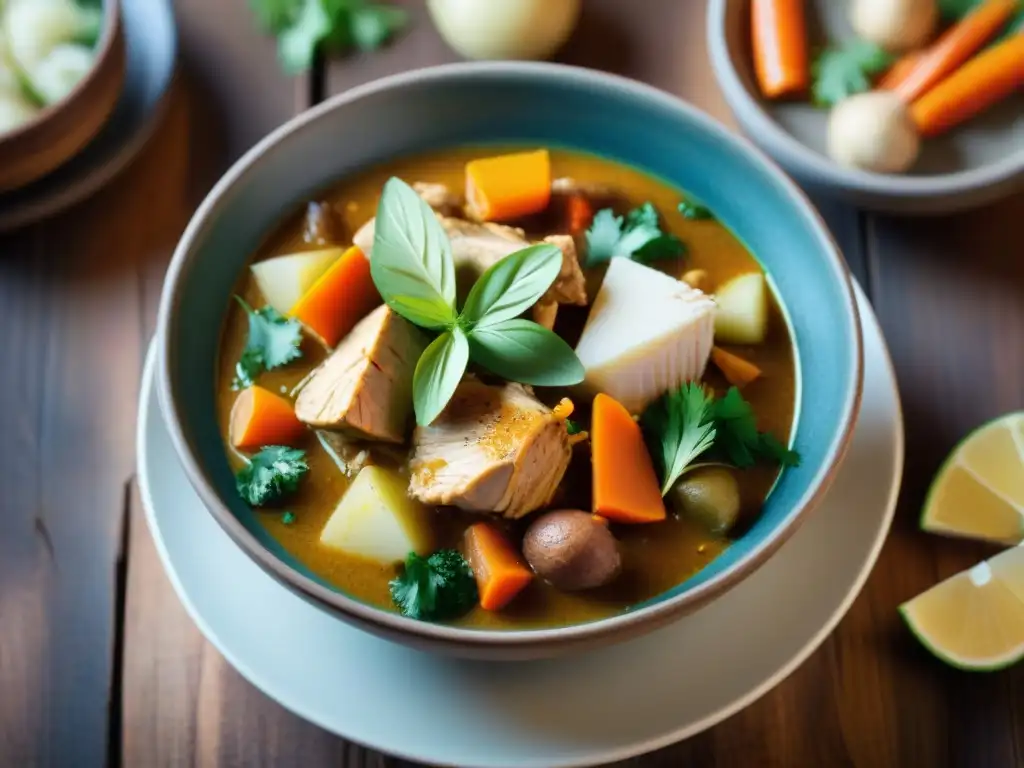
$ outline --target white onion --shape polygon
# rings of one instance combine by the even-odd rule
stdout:
[[[938,10],[936,0],[854,0],[851,9],[851,22],[854,29],[861,37],[892,51],[900,51],[919,47],[928,41],[934,32],[938,21]]]
[[[906,105],[892,92],[879,90],[855,95],[843,100],[833,108],[829,121],[828,142],[829,155],[841,165],[881,173],[897,173],[907,170],[916,160],[919,152],[920,140]]]
[[[33,119],[38,110],[16,93],[5,91],[0,93],[0,133],[16,129],[21,125]]]
[[[448,44],[464,57],[472,59],[547,59],[562,46],[571,34],[579,17],[582,0],[428,0],[428,7],[437,28]]]
[[[28,68],[40,61],[57,45],[72,40],[82,32],[84,21],[82,12],[72,0],[9,0],[5,21],[6,35],[10,43],[11,52],[22,66]]]
[[[32,68],[30,75],[34,87],[48,104],[55,103],[68,95],[93,66],[93,53],[89,48],[76,44],[62,44],[53,48],[48,55]]]

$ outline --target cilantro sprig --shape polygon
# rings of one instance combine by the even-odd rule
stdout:
[[[308,472],[309,467],[305,459],[305,451],[284,446],[266,446],[247,460],[248,464],[236,473],[236,487],[241,498],[252,506],[264,506],[280,501],[296,491],[300,480]]]
[[[854,40],[840,47],[826,48],[812,64],[812,99],[817,106],[833,106],[849,96],[871,90],[872,79],[886,70],[894,63],[894,56],[876,44],[862,40]]]
[[[709,207],[692,200],[682,200],[678,205],[679,212],[688,220],[701,221],[714,221],[716,217]]]
[[[478,597],[477,585],[472,570],[463,556],[456,550],[447,549],[438,551],[426,558],[420,556],[413,552],[408,555],[401,574],[389,583],[392,599],[403,615],[420,620],[439,621],[455,619],[469,611],[476,604]]]
[[[417,361],[413,382],[413,398],[417,424],[430,425],[449,402],[471,360],[507,380],[542,386],[559,386],[580,383],[584,374],[583,366],[569,345],[552,331],[518,316],[540,299],[561,272],[562,252],[551,244],[537,244],[512,253],[491,266],[474,284],[461,311],[456,308],[456,280],[451,244],[432,210],[407,183],[395,177],[386,182],[378,207],[371,261],[371,276],[386,305],[412,323],[439,333]]]
[[[240,359],[236,365],[236,375],[232,385],[232,389],[242,389],[252,385],[261,373],[284,365],[301,357],[302,332],[300,323],[294,319],[285,318],[269,305],[258,310],[254,309],[240,297],[236,295],[236,299],[248,315],[248,333],[247,342]]]
[[[624,217],[615,215],[613,209],[605,208],[596,213],[586,233],[587,247],[586,267],[610,261],[613,257],[627,257],[642,263],[678,257],[685,253],[685,245],[678,237],[661,229],[657,211],[649,201],[641,206],[628,212]]]
[[[408,14],[399,7],[360,0],[249,0],[262,28],[277,38],[279,58],[284,69],[292,75],[310,68],[317,50],[327,53],[341,53],[353,48],[362,51],[376,50],[405,27],[408,21]]]
[[[695,460],[707,453],[716,461],[746,468],[760,462],[788,467],[800,465],[800,456],[769,433],[758,431],[753,409],[736,387],[732,387],[719,400],[700,383],[690,382],[664,395],[648,407],[642,415],[641,424],[651,453],[657,463],[662,483],[662,495],[666,494],[680,477],[695,466]]]

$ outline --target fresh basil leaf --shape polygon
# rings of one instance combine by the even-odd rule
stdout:
[[[282,65],[288,74],[296,74],[309,68],[312,64],[317,47],[332,29],[332,23],[320,0],[304,0],[301,10],[294,18],[294,22],[278,35],[278,55]]]
[[[474,284],[468,296],[460,318],[477,325],[492,325],[517,316],[534,304],[543,295],[558,276],[563,260],[563,255],[560,249],[550,244],[537,244],[520,250],[506,256],[490,267]]]
[[[451,398],[461,380],[469,360],[469,349],[466,336],[460,327],[456,326],[439,336],[426,348],[416,365],[413,381],[413,398],[417,424],[424,426],[431,424],[443,410]]]
[[[409,185],[394,176],[385,184],[377,212],[374,243],[371,259],[371,276],[384,301],[396,312],[415,324],[430,329],[447,328],[455,322],[456,280],[450,242],[432,210]]]
[[[470,355],[473,360],[493,373],[511,381],[540,386],[567,386],[582,382],[585,372],[583,366],[570,346],[555,333],[531,321],[514,318],[497,323],[476,327],[469,332]]]

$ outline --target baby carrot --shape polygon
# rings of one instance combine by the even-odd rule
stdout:
[[[296,417],[291,402],[264,388],[254,385],[241,391],[236,398],[231,411],[230,420],[230,433],[232,444],[238,449],[254,449],[269,445],[292,445],[303,434],[304,426]]]
[[[740,388],[752,382],[761,376],[762,372],[760,368],[739,356],[729,352],[717,346],[713,346],[710,355],[713,362],[723,374],[729,383]]]
[[[762,93],[767,98],[777,98],[795,95],[805,91],[809,83],[809,72],[804,0],[752,0],[751,6],[752,36],[752,45],[756,76]]]
[[[483,609],[493,611],[501,610],[530,583],[534,575],[504,535],[489,523],[475,523],[467,529],[464,536],[467,556],[478,585],[480,604]]]
[[[919,49],[908,52],[896,61],[878,82],[877,87],[882,90],[894,90],[915,69],[926,54],[925,50]]]
[[[962,123],[993,105],[1024,85],[1024,35],[1017,34],[979,54],[911,105],[911,115],[922,137],[932,137]]]
[[[369,261],[358,247],[354,246],[345,251],[338,259],[309,289],[288,313],[322,339],[327,346],[334,347],[352,328],[363,317],[382,302],[371,277]]]
[[[591,424],[591,439],[593,474],[593,513],[618,523],[649,523],[665,520],[666,512],[657,477],[639,425],[619,402],[604,394],[598,394],[593,401]]]
[[[537,150],[474,160],[466,164],[466,196],[469,211],[474,218],[484,221],[507,221],[544,210],[549,205],[551,194],[551,181],[550,158],[547,150]]]
[[[970,58],[1001,29],[1018,9],[1018,0],[986,0],[955,24],[921,55],[915,66],[894,85],[890,84],[888,88],[895,91],[907,104],[914,102]]]

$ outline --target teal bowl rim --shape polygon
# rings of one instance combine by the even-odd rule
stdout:
[[[833,237],[806,195],[759,149],[700,111],[669,93],[621,76],[560,64],[529,62],[463,62],[425,68],[378,79],[335,96],[283,124],[247,152],[219,180],[195,212],[175,250],[165,279],[158,316],[158,395],[173,444],[193,487],[223,529],[258,565],[293,593],[367,630],[401,642],[416,642],[437,649],[486,655],[488,649],[516,654],[544,653],[544,647],[574,647],[653,630],[710,601],[750,575],[777,551],[826,493],[849,446],[861,399],[863,372],[863,340],[852,279]],[[845,315],[850,319],[852,343],[849,350],[850,377],[841,409],[841,429],[832,437],[823,462],[785,521],[727,570],[681,593],[605,619],[560,627],[516,630],[483,630],[419,621],[367,604],[323,585],[288,566],[256,539],[224,504],[183,431],[182,414],[168,371],[174,365],[175,345],[169,338],[180,301],[179,284],[191,265],[194,247],[217,216],[226,193],[271,147],[333,110],[382,91],[423,82],[438,82],[504,74],[521,77],[554,78],[566,83],[620,91],[655,102],[736,148],[781,191],[818,241],[821,257],[826,261],[839,285],[845,288]]]
[[[1024,149],[1020,149],[998,162],[948,173],[923,176],[878,173],[843,167],[801,142],[777,123],[759,99],[752,94],[737,71],[726,33],[730,4],[741,2],[749,4],[750,0],[709,0],[706,22],[706,39],[713,71],[728,105],[746,133],[755,137],[758,144],[795,176],[817,186],[825,185],[861,196],[872,196],[876,200],[930,203],[936,213],[975,205],[963,197],[984,192],[986,197],[977,199],[977,205],[1009,193],[1024,181]]]

